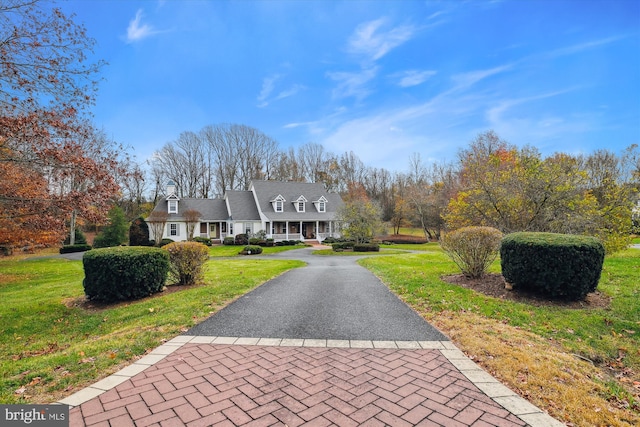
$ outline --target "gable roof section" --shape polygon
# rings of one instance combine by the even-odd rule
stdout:
[[[229,216],[225,201],[222,199],[206,199],[186,198],[179,201],[178,210],[178,214],[169,214],[168,222],[173,221],[179,221],[184,220],[183,213],[188,210],[195,210],[201,213],[201,221],[226,221]],[[165,198],[156,205],[153,211],[163,212],[167,212],[167,198]]]
[[[277,181],[252,181],[252,187],[255,192],[255,196],[261,211],[270,221],[275,221],[334,220],[338,209],[344,204],[340,196],[336,193],[328,193],[322,183],[285,182]],[[271,202],[280,194],[286,201],[283,212],[275,212]],[[292,202],[296,201],[302,196],[308,201],[310,201],[304,212],[297,212],[296,208]],[[319,213],[312,202],[320,200],[321,196],[326,199],[326,212]]]
[[[224,197],[228,200],[229,212],[234,221],[245,221],[249,220],[254,221],[260,221],[260,216],[252,192],[248,191],[227,191]]]

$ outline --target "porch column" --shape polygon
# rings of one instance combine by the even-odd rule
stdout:
[[[302,240],[304,241],[305,239],[302,233],[303,228],[302,227],[303,222],[301,221],[300,220],[299,229],[299,234],[298,239]]]
[[[319,221],[316,221],[315,237],[318,242],[320,242],[319,224]]]
[[[289,240],[289,223],[287,220],[285,223],[285,229],[286,239],[284,240]]]

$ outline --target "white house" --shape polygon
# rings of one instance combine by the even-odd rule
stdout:
[[[176,241],[187,240],[187,228],[184,213],[191,210],[199,212],[199,222],[196,226],[194,236],[206,237],[221,242],[225,237],[245,233],[252,235],[264,230],[267,238],[272,238],[276,241],[285,240],[314,240],[320,242],[326,238],[340,236],[336,213],[343,204],[340,194],[327,192],[324,185],[319,183],[284,182],[278,181],[253,181],[248,191],[226,191],[222,198],[210,199],[179,198],[176,194],[174,182],[170,181],[167,187],[167,197],[160,201],[153,211],[166,212],[168,216],[163,237]]]

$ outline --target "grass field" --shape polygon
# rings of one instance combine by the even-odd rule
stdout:
[[[84,275],[81,261],[70,261],[60,258],[12,258],[0,260],[0,320],[0,403],[51,402],[82,388],[114,372],[172,337],[181,333],[204,319],[235,298],[289,269],[303,265],[297,261],[262,260],[239,257],[222,261],[212,260],[206,265],[205,285],[192,287],[178,292],[165,292],[149,298],[102,308],[84,306],[82,280]]]
[[[555,306],[538,306],[493,298],[441,280],[441,276],[457,273],[456,267],[442,252],[436,243],[418,245],[390,245],[377,254],[368,253],[359,263],[370,269],[415,310],[450,337],[466,354],[515,391],[564,422],[579,426],[640,426],[639,404],[640,376],[640,250],[631,249],[606,259],[599,290],[612,298],[609,307],[597,309],[572,309]],[[234,299],[263,282],[301,264],[295,261],[266,260],[237,256],[238,247],[215,246],[210,249],[211,260],[207,264],[205,284],[174,292],[167,292],[142,300],[105,307],[89,306],[83,302],[82,263],[55,257],[23,256],[0,259],[0,297],[4,303],[0,308],[0,403],[39,403],[55,401],[116,371],[172,337],[188,329]],[[296,247],[265,248],[265,253],[288,250]],[[491,270],[498,272],[500,266],[496,261]]]

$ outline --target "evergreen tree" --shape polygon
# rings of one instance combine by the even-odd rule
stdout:
[[[94,241],[94,248],[117,246],[124,244],[127,240],[127,232],[128,228],[126,219],[125,219],[123,210],[117,206],[113,206],[110,210],[108,215],[109,217],[109,224],[103,228],[103,229],[96,237]]]
[[[149,235],[149,229],[148,225],[142,216],[141,216],[133,220],[129,229],[129,246],[150,246]]]

